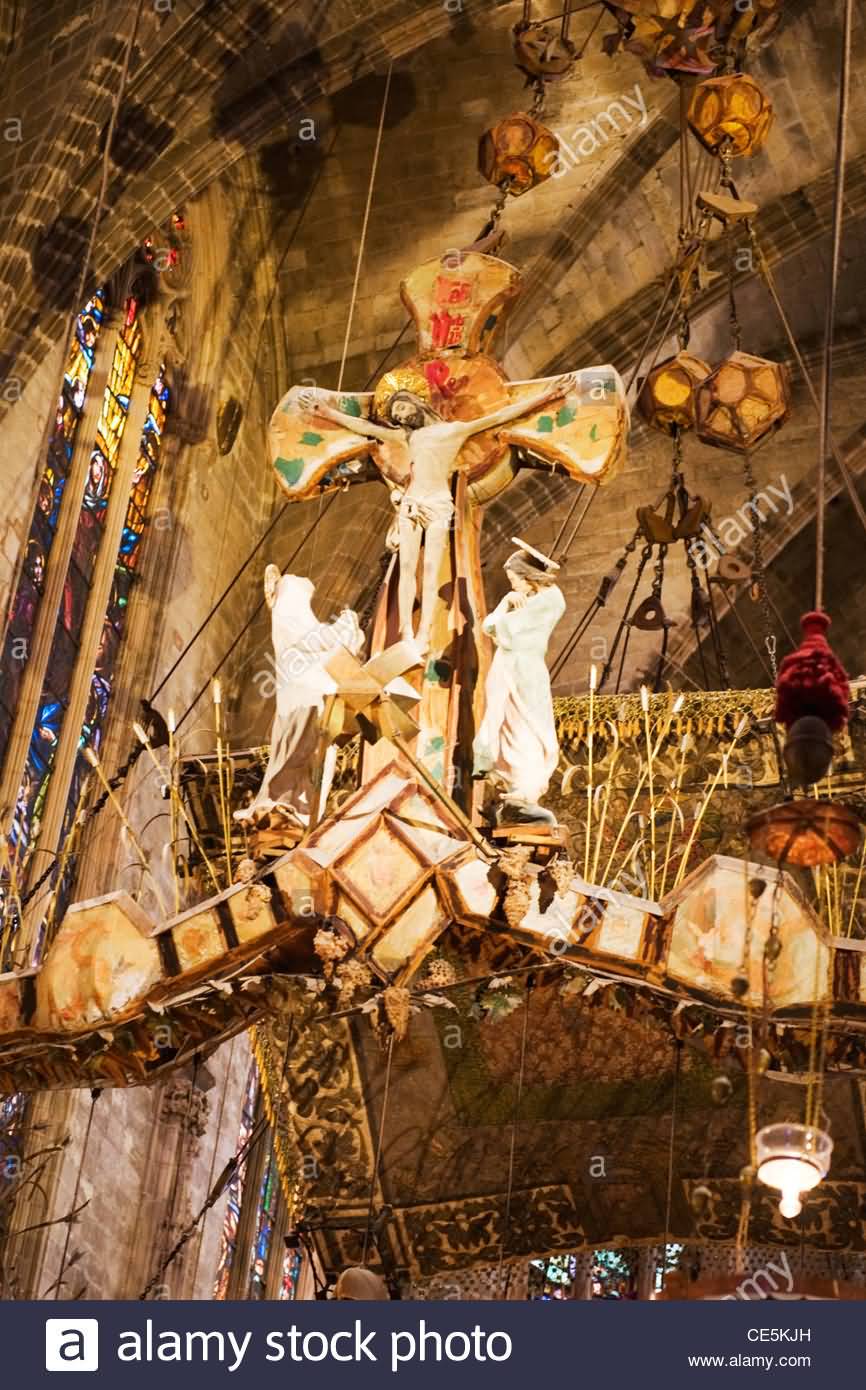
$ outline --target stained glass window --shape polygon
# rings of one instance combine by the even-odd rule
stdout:
[[[281,1300],[293,1300],[296,1295],[302,1264],[302,1257],[300,1251],[287,1250],[284,1257],[281,1284],[279,1296]]]
[[[169,396],[164,363],[151,387],[148,412],[140,442],[138,460],[133,476],[123,529],[116,559],[115,572],[92,677],[90,695],[82,729],[69,794],[64,836],[69,832],[90,767],[84,755],[85,747],[100,751],[109,701],[111,696],[117,656],[125,628],[129,601],[146,520],[146,511],[159,461]]]
[[[636,1253],[632,1250],[602,1249],[595,1252],[593,1267],[591,1272],[592,1292],[593,1297],[611,1299],[627,1297],[634,1281],[636,1265]]]
[[[280,1191],[279,1175],[272,1151],[267,1160],[260,1188],[254,1236],[253,1253],[248,1297],[259,1301],[266,1297],[268,1265],[275,1221],[276,1209]]]
[[[272,1142],[269,1143],[261,1170],[261,1179],[253,1187],[247,1179],[243,1165],[230,1182],[214,1294],[215,1299],[227,1299],[230,1286],[234,1287],[237,1297],[253,1300],[266,1299],[270,1282],[279,1300],[291,1300],[295,1298],[302,1265],[302,1256],[299,1250],[283,1249],[282,1242],[275,1242],[275,1233],[281,1224],[284,1198]],[[257,1118],[260,1102],[257,1066],[254,1061],[248,1076],[236,1152],[247,1142]],[[244,1215],[243,1228],[248,1234],[242,1250],[238,1244],[242,1211]]]
[[[4,753],[15,712],[22,678],[30,652],[32,634],[43,593],[46,568],[56,529],[76,435],[93,366],[95,348],[103,322],[105,309],[103,291],[97,291],[77,318],[65,366],[61,391],[40,484],[36,506],[26,546],[21,574],[11,607],[0,663],[0,760]]]
[[[97,429],[51,651],[12,826],[12,848],[20,867],[35,838],[46,794],[78,652],[85,612],[126,421],[141,342],[136,300],[128,300],[124,324],[118,335]]]
[[[227,1205],[213,1297],[224,1300],[227,1296],[232,1267],[237,1253],[238,1227],[245,1180],[245,1164],[241,1164],[234,1174],[229,1184]],[[235,1152],[239,1152],[247,1142],[253,1129],[259,1085],[257,1065],[253,1060],[248,1074],[242,1109],[238,1138]]]
[[[655,1292],[663,1290],[666,1273],[677,1270],[684,1248],[683,1243],[669,1242],[666,1248],[667,1260],[661,1259],[656,1268],[654,1283]]]

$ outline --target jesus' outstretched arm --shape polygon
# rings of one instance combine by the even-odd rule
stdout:
[[[394,427],[385,427],[363,417],[351,415],[332,406],[316,388],[304,388],[298,394],[298,402],[302,408],[340,425],[356,434],[384,441],[392,441],[397,433]]]

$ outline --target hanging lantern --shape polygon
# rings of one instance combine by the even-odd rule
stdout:
[[[786,764],[796,785],[809,786],[819,781],[829,769],[833,752],[832,733],[841,731],[847,723],[849,714],[849,683],[847,674],[832,650],[826,637],[831,619],[822,611],[812,611],[801,617],[802,641],[797,649],[783,660],[777,678],[776,720],[788,730],[784,753]]]
[[[777,699],[776,720],[788,728],[805,716],[814,716],[824,721],[834,733],[846,726],[849,715],[849,683],[847,674],[832,650],[826,636],[831,620],[824,611],[813,611],[801,616],[802,639],[798,648],[783,659],[776,682]]]
[[[713,155],[726,150],[731,156],[752,156],[763,146],[772,122],[773,110],[770,101],[754,79],[746,74],[732,74],[709,79],[695,88],[688,110],[688,123],[697,140]]]
[[[763,1127],[756,1136],[756,1146],[759,1180],[781,1192],[780,1213],[789,1220],[798,1216],[801,1210],[801,1195],[818,1185],[828,1172],[833,1146],[831,1138],[822,1130],[797,1123],[782,1123]]]
[[[822,611],[813,611],[801,617],[802,640],[798,648],[783,659],[776,681],[776,721],[788,729],[784,752],[785,763],[795,785],[810,786],[824,776],[831,765],[833,750],[832,735],[844,729],[849,715],[849,678],[825,637],[831,618]],[[780,862],[809,867],[840,862],[858,848],[861,838],[861,820],[852,809],[829,800],[795,799],[758,813],[747,824],[751,846]]]
[[[675,429],[686,430],[695,426],[695,387],[710,375],[710,365],[687,351],[681,351],[653,368],[645,379],[638,397],[638,407],[644,419],[654,428],[671,434]]]
[[[796,787],[806,788],[818,783],[827,773],[831,764],[834,751],[832,733],[824,719],[811,715],[806,715],[791,724],[783,750],[784,761],[792,783]]]
[[[857,850],[861,841],[861,825],[857,814],[847,807],[828,800],[798,798],[775,805],[750,817],[746,824],[751,851],[765,855],[776,863],[797,867],[811,867],[839,863]]]
[[[498,187],[503,187],[514,196],[519,196],[550,178],[558,161],[559,141],[553,133],[527,113],[521,112],[505,118],[482,135],[479,145],[479,170],[485,179]]]
[[[785,421],[790,409],[787,371],[783,365],[738,350],[724,360],[696,389],[697,435],[706,444],[744,452],[754,448]]]

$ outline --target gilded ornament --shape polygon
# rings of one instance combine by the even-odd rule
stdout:
[[[368,987],[372,981],[372,973],[369,967],[361,960],[355,958],[344,961],[336,967],[336,974],[339,986],[339,1007],[345,1008],[350,1006],[357,991]]]
[[[442,957],[429,962],[426,974],[422,983],[428,988],[439,989],[453,985],[457,980],[457,973],[453,965]]]
[[[391,423],[388,410],[391,399],[398,392],[408,392],[427,403],[432,405],[432,386],[424,372],[415,365],[407,364],[392,369],[384,373],[378,382],[373,394],[372,411],[373,416],[384,423]]]
[[[411,995],[409,989],[401,986],[389,986],[383,992],[383,999],[386,1017],[393,1031],[395,1039],[398,1043],[403,1040],[407,1034],[411,1008]]]
[[[531,888],[534,878],[529,862],[532,854],[532,847],[517,844],[502,852],[499,861],[499,867],[508,879],[503,908],[504,916],[509,925],[515,929],[519,926],[529,908],[531,900]]]
[[[325,979],[329,980],[333,977],[335,964],[343,959],[347,954],[351,946],[347,939],[325,929],[319,929],[316,933],[313,943],[316,955],[323,961]]]
[[[547,869],[554,883],[557,894],[563,895],[567,893],[575,875],[575,867],[568,858],[560,857],[551,861]]]

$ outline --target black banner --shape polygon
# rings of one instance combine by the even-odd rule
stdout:
[[[491,1303],[422,1302],[172,1303],[41,1302],[0,1304],[4,1384],[29,1387],[54,1383],[54,1375],[68,1371],[90,1376],[93,1385],[183,1387],[297,1385],[380,1390],[384,1386],[505,1387],[542,1390],[542,1377],[567,1386],[593,1383],[593,1390],[634,1385],[695,1386],[729,1377],[734,1385],[773,1381],[827,1385],[832,1376],[849,1376],[859,1361],[863,1311],[859,1303],[759,1300],[651,1304],[626,1301]]]

